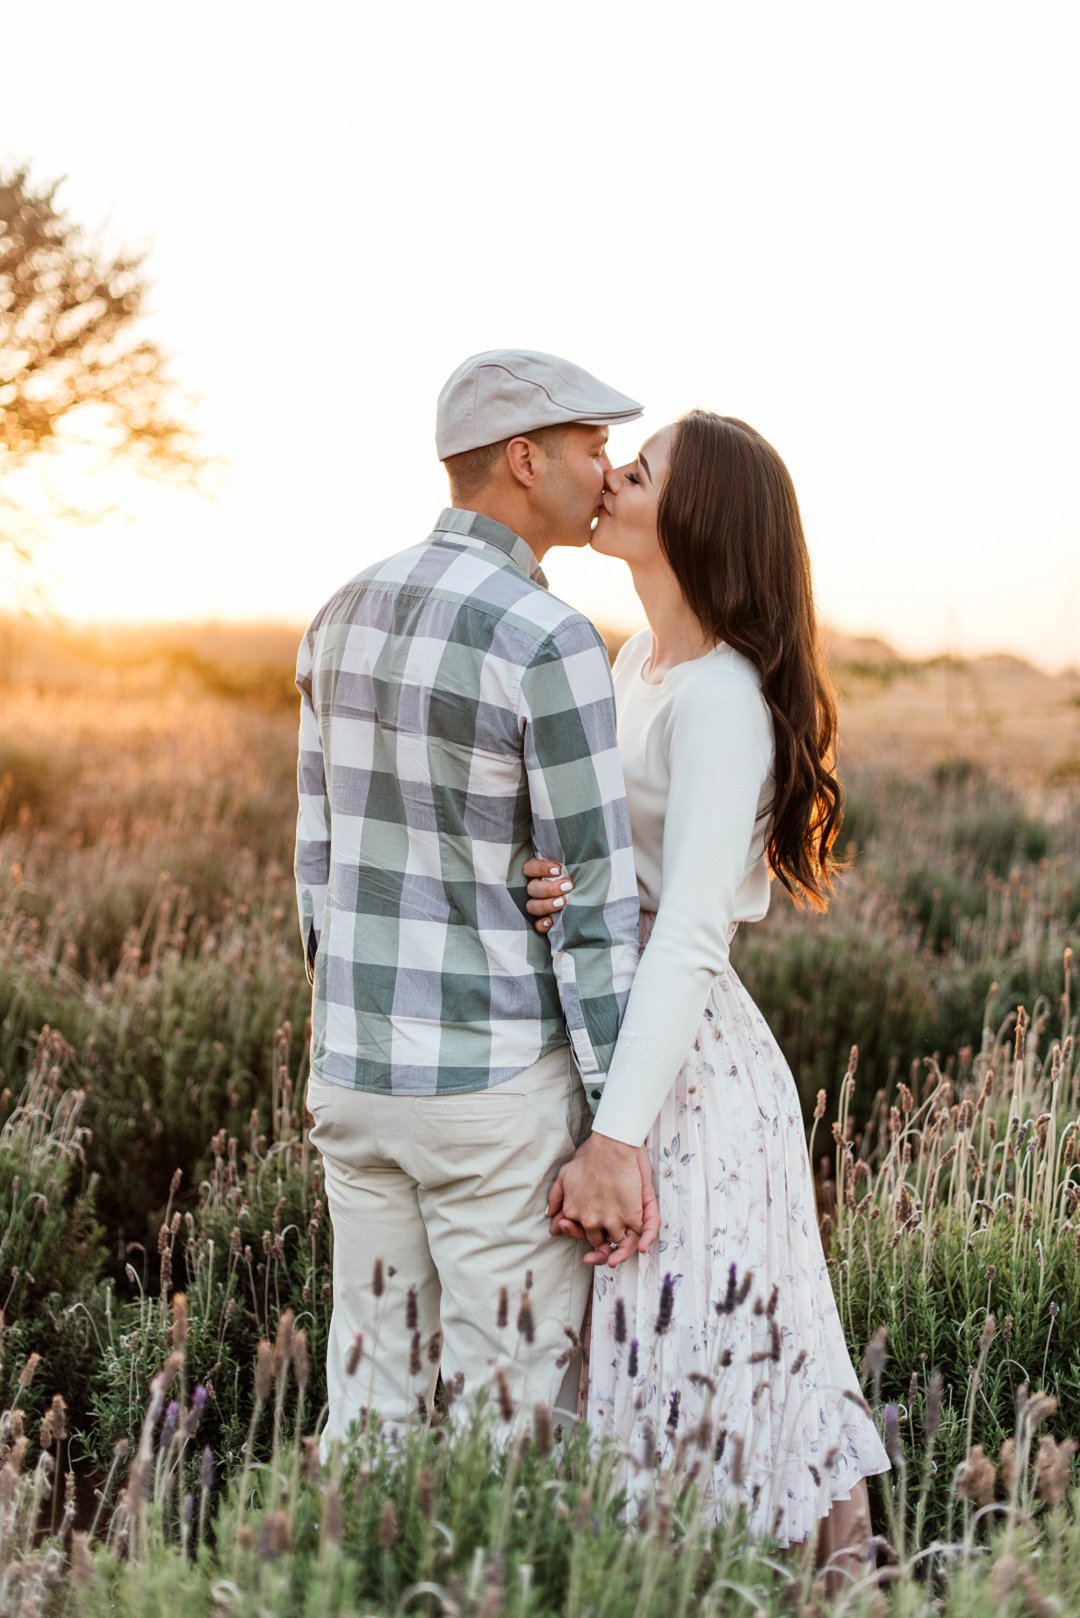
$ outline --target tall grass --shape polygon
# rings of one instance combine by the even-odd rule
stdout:
[[[907,776],[869,759],[848,766],[850,866],[828,918],[799,916],[778,901],[766,923],[738,935],[733,958],[789,1055],[804,1097],[838,1304],[895,1464],[873,1500],[880,1536],[878,1577],[829,1601],[809,1560],[748,1543],[737,1522],[709,1533],[678,1470],[656,1476],[650,1519],[628,1532],[613,1481],[619,1469],[579,1433],[553,1434],[547,1413],[524,1411],[510,1445],[482,1415],[467,1418],[449,1389],[433,1426],[395,1447],[370,1422],[357,1449],[320,1468],[312,1440],[323,1402],[332,1251],[319,1162],[306,1141],[302,1105],[307,987],[296,941],[290,874],[295,721],[277,699],[254,702],[242,673],[212,690],[200,670],[170,668],[142,682],[127,671],[90,690],[14,688],[0,718],[0,1208],[0,1613],[338,1613],[581,1614],[893,1612],[906,1615],[1080,1610],[1080,1557],[1068,1433],[1080,1433],[1080,1383],[1073,1316],[1080,1291],[1080,1107],[1073,946],[1080,928],[1080,823],[1071,787],[1034,801],[999,774],[960,761]]]
[[[78,1528],[74,1481],[61,1478],[70,1444],[64,1401],[56,1396],[33,1438],[19,1400],[38,1367],[24,1367],[12,1405],[0,1415],[0,1612],[90,1614],[346,1614],[463,1613],[521,1618],[689,1618],[690,1614],[922,1615],[1069,1612],[1080,1595],[1080,1524],[1071,1476],[1075,1445],[1047,1430],[1057,1411],[1054,1397],[1020,1388],[999,1468],[975,1439],[979,1390],[993,1331],[983,1325],[964,1412],[968,1449],[948,1480],[942,1528],[931,1533],[927,1496],[940,1463],[942,1395],[932,1383],[918,1442],[907,1443],[898,1405],[878,1405],[894,1469],[886,1480],[874,1564],[817,1570],[805,1548],[784,1553],[748,1539],[737,1516],[715,1526],[704,1519],[686,1460],[655,1468],[644,1511],[630,1520],[615,1483],[620,1460],[611,1443],[594,1444],[585,1430],[559,1431],[546,1407],[517,1411],[486,1400],[436,1411],[430,1426],[392,1440],[370,1416],[349,1446],[334,1445],[325,1466],[308,1425],[317,1415],[310,1397],[311,1352],[290,1310],[256,1347],[246,1439],[226,1475],[202,1428],[207,1395],[188,1370],[194,1305],[179,1292],[172,1297],[169,1352],[153,1371],[129,1439],[118,1441],[90,1523]],[[866,1373],[877,1403],[882,1365],[880,1339],[866,1353]]]
[[[896,1407],[899,1427],[914,1445],[933,1403],[937,1467],[923,1489],[921,1529],[948,1533],[949,1486],[974,1441],[995,1458],[1010,1431],[1015,1391],[1020,1384],[1052,1392],[1067,1430],[1080,1431],[1080,1369],[1074,1348],[1080,1281],[1080,1075],[1074,961],[1065,950],[1060,994],[1036,1003],[1034,1021],[1022,1010],[995,1031],[987,1028],[980,1049],[960,1059],[949,1077],[933,1059],[912,1080],[878,1096],[867,1126],[856,1132],[850,1110],[856,1075],[850,1071],[841,1088],[840,1116],[833,1125],[835,1160],[827,1225],[835,1290],[849,1340],[860,1343],[881,1332],[888,1351],[879,1375],[882,1398]]]
[[[834,1172],[823,1187],[834,1285],[852,1346],[869,1343],[862,1365],[895,1468],[876,1493],[879,1568],[829,1597],[809,1560],[749,1543],[735,1520],[712,1532],[696,1510],[692,1482],[677,1464],[656,1472],[647,1519],[628,1531],[617,1494],[615,1456],[591,1449],[583,1433],[555,1435],[548,1411],[521,1411],[519,1437],[509,1448],[485,1413],[437,1419],[399,1447],[369,1422],[356,1449],[320,1468],[312,1433],[320,1408],[330,1260],[318,1165],[305,1141],[285,1029],[277,1039],[272,1134],[212,1141],[213,1167],[191,1212],[165,1207],[157,1291],[88,1306],[98,1325],[85,1394],[48,1348],[14,1360],[11,1327],[3,1344],[9,1411],[0,1421],[5,1587],[30,1610],[82,1613],[215,1610],[239,1613],[461,1611],[529,1614],[712,1612],[986,1613],[1008,1599],[1016,1612],[1065,1610],[1080,1590],[1072,1478],[1078,1377],[1070,1330],[1077,1280],[1080,1114],[1072,960],[1065,959],[1062,993],[1013,1027],[989,1031],[977,1056],[881,1096],[864,1131],[853,1130],[854,1065],[841,1086],[838,1118],[814,1118],[811,1151],[824,1129]],[[62,1158],[73,1137],[72,1107],[52,1100],[65,1052],[53,1033],[40,1040],[26,1103],[12,1113],[5,1139],[20,1160]],[[96,1496],[80,1517],[76,1470],[91,1463]]]

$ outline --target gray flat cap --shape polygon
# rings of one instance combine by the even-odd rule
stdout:
[[[454,371],[439,394],[436,430],[437,454],[442,459],[544,427],[564,424],[605,425],[633,420],[643,414],[643,405],[613,389],[570,361],[546,353],[516,349],[501,349],[470,356]]]

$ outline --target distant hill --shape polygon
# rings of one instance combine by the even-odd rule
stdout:
[[[1067,669],[1058,674],[1048,674],[1018,655],[1006,652],[987,653],[969,657],[940,653],[917,659],[907,658],[879,637],[846,635],[826,628],[824,639],[828,660],[835,669],[877,666],[915,674],[948,665],[958,671],[974,671],[987,676],[1010,676],[1036,682],[1056,682],[1080,677],[1080,668]]]
[[[191,623],[69,625],[49,618],[6,618],[0,614],[0,678],[37,676],[39,662],[46,665],[59,656],[61,663],[90,657],[98,665],[124,666],[161,659],[183,661],[192,658],[229,665],[292,665],[304,625],[207,621]],[[907,658],[880,637],[845,634],[826,627],[823,637],[828,660],[834,671],[916,676],[947,662],[956,669],[976,669],[990,676],[1011,676],[1036,682],[1064,678],[1080,673],[1075,669],[1062,676],[1049,676],[1016,655],[1003,652],[968,658],[947,658],[945,654],[919,659]],[[597,625],[613,657],[628,637],[626,630],[602,624]]]
[[[846,635],[829,629],[825,637],[827,657],[840,699],[842,749],[850,756],[879,759],[887,767],[961,755],[976,758],[1029,782],[1068,784],[1080,781],[1080,671],[1048,675],[1015,656],[1004,653],[966,659],[946,656],[908,659],[879,637]],[[293,723],[297,699],[292,672],[302,628],[296,625],[210,623],[72,628],[55,621],[0,617],[0,686],[17,684],[49,691],[80,689],[114,701],[130,694],[193,692],[280,711]],[[604,634],[612,655],[627,636],[618,631]]]
[[[894,648],[879,638],[866,636],[851,636],[826,628],[823,637],[827,654],[831,662],[895,663],[901,660]]]

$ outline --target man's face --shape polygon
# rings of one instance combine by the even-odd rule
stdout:
[[[574,424],[567,428],[555,443],[545,448],[544,477],[537,494],[550,544],[584,547],[590,543],[594,523],[601,508],[605,477],[610,468],[607,452],[608,428]]]

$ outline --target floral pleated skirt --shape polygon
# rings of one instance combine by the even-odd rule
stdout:
[[[806,1539],[836,1500],[847,1499],[859,1479],[888,1470],[888,1459],[859,1387],[834,1300],[819,1233],[801,1104],[792,1075],[761,1013],[731,968],[714,983],[697,1038],[648,1138],[662,1223],[660,1238],[649,1253],[595,1275],[589,1355],[586,1420],[594,1432],[616,1438],[630,1502],[651,1498],[660,1467],[693,1478],[705,1514],[717,1522],[742,1507],[751,1533],[785,1544]],[[653,918],[644,917],[643,943]]]

